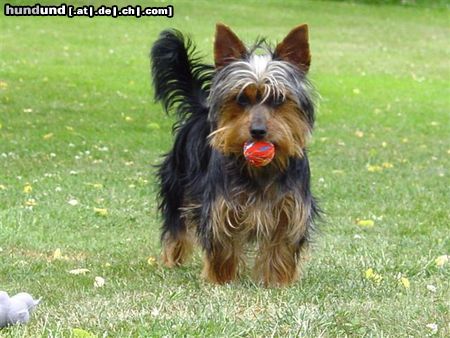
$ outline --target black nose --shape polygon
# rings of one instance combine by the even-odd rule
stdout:
[[[262,126],[257,126],[259,127],[252,127],[250,131],[251,135],[254,139],[260,140],[264,138],[266,136],[267,132],[266,128]]]

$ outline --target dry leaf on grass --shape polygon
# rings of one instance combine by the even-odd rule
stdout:
[[[75,269],[71,270],[70,269],[69,274],[78,275],[86,274],[86,273],[90,272],[90,270],[85,268],[79,268]]]
[[[104,286],[105,284],[105,279],[103,277],[97,276],[96,276],[94,280],[94,287],[96,288],[100,288]]]

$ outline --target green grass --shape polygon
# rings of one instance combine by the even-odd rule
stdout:
[[[449,12],[444,5],[439,8],[291,0],[280,6],[278,1],[174,2],[175,18],[74,18],[0,17],[0,289],[12,294],[23,290],[44,299],[28,325],[0,330],[0,337],[82,336],[77,327],[100,337],[157,336],[318,336],[417,337],[450,335],[450,263],[438,268],[434,259],[450,253],[449,222],[450,113]],[[149,76],[148,49],[161,29],[173,26],[191,34],[206,59],[211,61],[212,38],[216,21],[226,22],[247,42],[265,34],[273,41],[280,40],[295,24],[309,22],[313,60],[310,76],[321,95],[316,128],[310,150],[314,190],[326,215],[302,281],[287,289],[265,289],[253,284],[249,277],[223,287],[210,286],[199,279],[202,261],[200,251],[186,267],[170,271],[147,259],[159,257],[159,216],[156,211],[154,165],[160,161],[160,155],[170,148],[172,120],[153,102]],[[369,267],[383,277],[380,283],[364,276]],[[105,277],[105,287],[94,288],[94,277]],[[357,219],[374,220],[374,227],[358,226]],[[70,269],[88,268],[86,275],[70,275]],[[398,283],[401,276],[410,281],[409,289]],[[98,215],[93,208],[107,208],[107,216]],[[426,326],[437,323],[437,333]],[[436,292],[428,291],[427,285],[436,286]],[[26,206],[32,198],[36,206]]]

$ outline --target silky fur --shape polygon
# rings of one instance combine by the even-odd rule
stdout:
[[[151,50],[153,80],[156,98],[161,101],[167,112],[174,111],[178,114],[178,121],[175,125],[175,139],[173,148],[165,157],[158,170],[160,206],[163,218],[162,234],[163,262],[168,267],[180,265],[188,258],[196,241],[204,250],[204,264],[202,276],[211,282],[221,284],[235,280],[245,265],[248,243],[256,243],[254,278],[266,286],[279,286],[291,284],[299,276],[299,264],[310,241],[318,208],[310,190],[310,173],[306,146],[314,124],[313,90],[306,77],[310,60],[309,49],[294,55],[289,49],[296,38],[307,39],[306,26],[296,27],[274,51],[262,41],[248,50],[226,26],[218,25],[215,46],[215,69],[200,62],[190,41],[174,30],[163,31]],[[274,143],[277,152],[274,161],[262,168],[251,167],[242,155],[243,143],[253,138],[250,131],[255,118],[261,120],[267,128],[266,140]],[[242,105],[237,98],[244,93],[249,104]],[[308,43],[303,41],[300,45],[306,48]],[[273,104],[279,98],[282,104]]]

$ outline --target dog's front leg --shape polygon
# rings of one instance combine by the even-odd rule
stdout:
[[[241,253],[241,249],[234,245],[231,240],[226,243],[216,242],[212,244],[212,250],[205,253],[203,270],[202,275],[207,281],[217,284],[222,284],[230,282],[237,278],[239,271],[239,266]]]
[[[204,259],[204,265],[202,275],[207,281],[217,284],[223,284],[235,280],[239,273],[239,267],[243,258],[243,245],[239,230],[239,225],[236,216],[229,204],[223,197],[216,197],[209,206],[203,210],[208,212],[202,216],[203,220],[201,227],[201,241],[205,252]]]
[[[255,261],[254,272],[255,278],[267,287],[272,286],[285,286],[291,284],[297,280],[299,275],[300,266],[305,254],[308,248],[308,238],[307,233],[310,226],[310,204],[305,205],[300,198],[296,199],[289,195],[278,207],[280,212],[279,217],[273,217],[274,226],[270,227],[272,231],[263,235],[258,238],[258,253]]]

